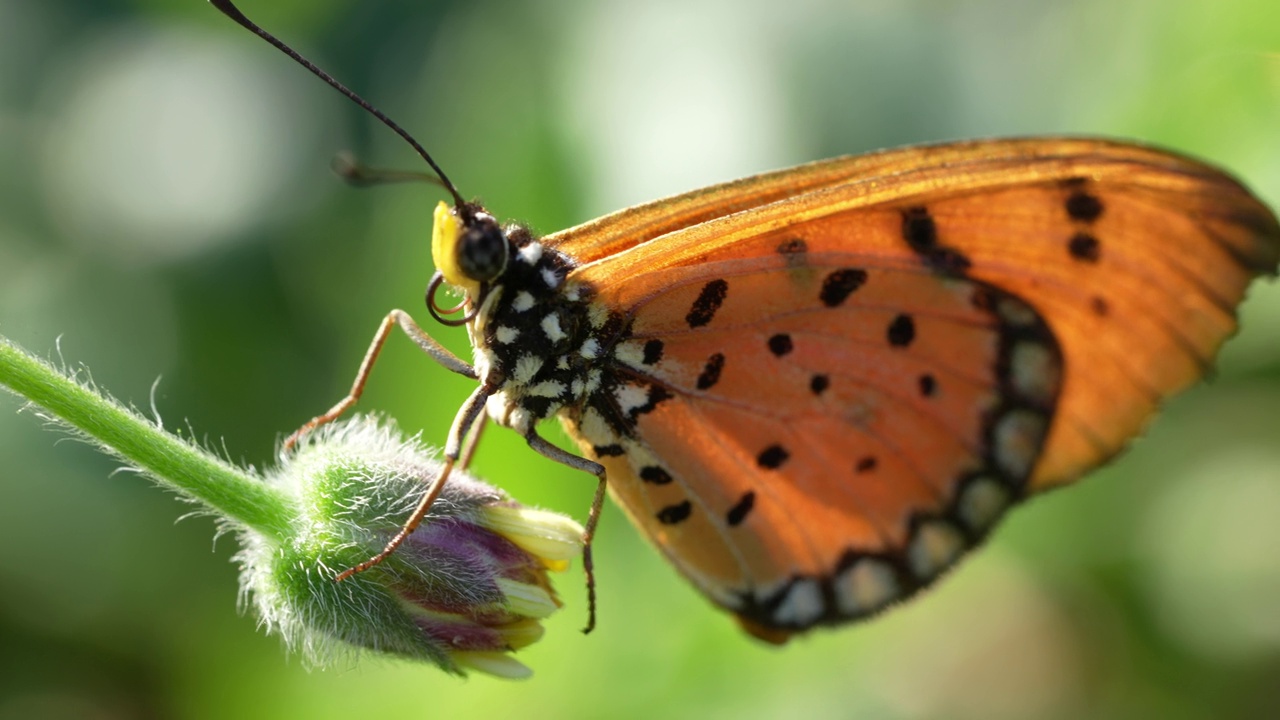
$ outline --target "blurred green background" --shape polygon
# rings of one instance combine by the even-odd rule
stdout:
[[[214,525],[173,499],[77,442],[64,442],[10,396],[0,396],[0,718],[463,717],[482,714],[525,717],[1244,718],[1280,715],[1280,286],[1260,282],[1243,310],[1243,333],[1226,348],[1217,379],[1177,400],[1126,457],[1076,487],[1033,502],[1006,522],[988,547],[932,592],[870,624],[805,637],[780,650],[749,640],[682,582],[610,507],[597,542],[601,627],[586,638],[580,571],[562,578],[566,610],[550,621],[548,638],[518,656],[537,673],[526,683],[451,678],[426,667],[369,657],[310,672],[237,610],[231,538],[213,543]],[[243,9],[398,119],[427,145],[465,193],[546,233],[637,202],[758,171],[890,145],[1001,134],[1092,133],[1144,139],[1204,157],[1235,171],[1274,207],[1280,201],[1280,6],[1275,0],[885,1],[638,0],[624,3],[379,0],[243,0]],[[329,174],[329,159],[344,148],[375,164],[419,168],[408,148],[304,72],[197,0],[0,0],[0,331],[36,352],[90,368],[97,383],[140,408],[154,403],[169,427],[186,427],[244,463],[269,464],[278,439],[343,394],[378,320],[393,306],[422,313],[431,208],[442,193],[424,185],[353,191]],[[362,402],[439,442],[468,388],[395,336]],[[510,432],[489,432],[477,469],[525,501],[584,516],[593,483],[532,454]],[[466,351],[462,332],[439,333],[455,351]]]

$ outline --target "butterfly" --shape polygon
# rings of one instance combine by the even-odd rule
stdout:
[[[1167,151],[1104,139],[1050,137],[949,143],[833,159],[748,178],[633,207],[542,238],[520,225],[502,225],[481,205],[464,199],[420,147],[454,200],[435,211],[429,312],[446,324],[465,326],[474,351],[474,365],[453,357],[400,310],[387,315],[348,398],[304,428],[332,419],[354,403],[384,339],[398,326],[443,365],[480,382],[457,414],[444,453],[451,463],[466,455],[463,445],[488,418],[523,435],[535,451],[601,479],[588,528],[593,529],[605,486],[636,526],[694,586],[757,637],[779,643],[796,633],[869,617],[925,588],[986,537],[1012,505],[1073,480],[1124,450],[1165,399],[1202,379],[1236,326],[1235,311],[1251,281],[1280,265],[1280,223],[1266,206],[1225,172]],[[583,452],[576,456],[542,439],[537,426],[558,417]],[[462,293],[457,319],[434,298],[445,284]],[[394,539],[385,552],[347,573],[363,570],[395,550]]]

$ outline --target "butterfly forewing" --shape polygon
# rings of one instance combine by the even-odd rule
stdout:
[[[999,141],[911,149],[816,164],[794,170],[800,194],[781,198],[782,173],[722,186],[724,205],[738,210],[700,224],[672,229],[658,237],[628,236],[629,248],[582,266],[575,277],[604,287],[618,285],[616,307],[625,308],[710,261],[768,256],[789,239],[803,239],[809,253],[846,252],[858,255],[867,266],[927,266],[939,276],[981,279],[1018,297],[1042,314],[1061,344],[1067,367],[1061,411],[1036,472],[1034,484],[1045,487],[1068,481],[1119,451],[1152,413],[1160,400],[1200,378],[1220,344],[1235,330],[1233,310],[1253,275],[1273,271],[1280,256],[1280,230],[1270,212],[1232,179],[1201,164],[1130,145],[1075,141]],[[565,252],[593,256],[595,240],[616,251],[621,241],[599,239],[608,229],[665,229],[659,203],[596,220],[590,233],[573,229],[547,240]],[[668,201],[676,218],[703,213],[711,201],[704,191]],[[765,205],[742,209],[737,195],[769,199]],[[879,170],[888,174],[863,176],[856,173]]]

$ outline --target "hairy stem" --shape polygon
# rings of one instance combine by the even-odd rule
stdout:
[[[95,439],[103,449],[146,471],[159,483],[199,501],[226,518],[278,540],[288,537],[294,511],[282,494],[236,467],[183,439],[168,433],[112,399],[80,383],[0,336],[0,384],[45,410],[53,417]]]

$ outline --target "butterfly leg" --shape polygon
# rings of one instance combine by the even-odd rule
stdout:
[[[498,385],[486,383],[473,392],[455,417],[445,448],[445,463],[439,474],[434,478],[407,521],[378,554],[337,575],[334,581],[341,582],[380,563],[390,556],[419,525],[442,490],[460,456],[464,439],[470,429],[483,418],[486,400],[498,389]]]
[[[588,623],[582,632],[589,633],[594,629],[596,621],[596,600],[593,559],[592,554],[592,542],[602,510],[607,486],[607,481],[604,467],[598,463],[570,453],[547,441],[531,429],[525,436],[530,447],[543,456],[570,467],[595,475],[599,479],[583,535],[583,564],[588,594]]]
[[[478,446],[480,440],[487,425],[488,416],[482,407],[481,413],[475,421],[473,430],[466,435],[465,443],[462,448],[458,462],[458,467],[464,470],[468,468]]]
[[[421,329],[409,315],[402,310],[394,309],[382,321],[364,357],[348,395],[323,414],[310,420],[286,439],[282,448],[284,452],[290,451],[302,436],[320,426],[336,419],[356,403],[362,394],[369,375],[391,331],[397,326],[435,361],[449,370],[472,379],[479,379],[475,368],[458,358],[442,346]]]

